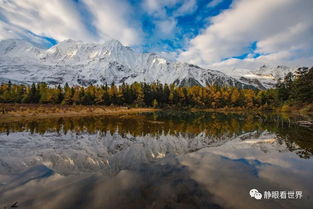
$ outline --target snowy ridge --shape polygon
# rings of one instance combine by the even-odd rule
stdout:
[[[246,83],[225,74],[219,71],[204,69],[197,66],[184,63],[174,62],[159,55],[154,53],[139,53],[128,47],[123,46],[118,40],[108,40],[101,44],[91,43],[69,40],[61,42],[54,46],[48,49],[41,49],[34,46],[23,40],[4,40],[0,42],[0,82],[6,82],[10,80],[16,83],[20,83],[29,84],[35,82],[45,82],[52,85],[59,84],[79,85],[86,86],[91,84],[95,85],[110,84],[113,82],[118,85],[123,83],[144,82],[150,83],[157,82],[170,84],[174,83],[181,86],[201,85],[202,86],[210,85],[229,86],[235,86],[241,88],[253,88],[257,86]]]
[[[275,87],[275,85],[278,81],[280,79],[284,79],[284,78],[289,72],[293,73],[300,67],[293,67],[293,68],[286,66],[279,65],[277,66],[262,65],[262,66],[256,69],[238,68],[232,68],[221,69],[222,72],[233,77],[234,78],[238,79],[239,81],[248,85],[252,85],[258,88],[259,89],[266,89]]]

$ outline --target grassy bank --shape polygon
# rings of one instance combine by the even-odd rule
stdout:
[[[253,107],[249,108],[239,107],[234,107],[214,108],[191,108],[191,111],[199,111],[218,112],[223,112],[244,113],[252,113],[259,112],[264,113],[268,112],[275,113],[285,113],[305,115],[313,115],[313,103],[306,104],[304,103],[296,103],[292,104],[287,104],[277,107],[269,107],[265,106],[261,107]]]
[[[158,110],[154,108],[131,108],[125,107],[103,106],[94,106],[72,105],[62,105],[40,104],[0,104],[0,120],[8,120],[12,121],[17,120],[32,118],[32,119],[37,118],[63,117],[86,116],[108,115],[125,114],[130,114],[146,112],[152,112]]]
[[[264,108],[266,107],[258,108],[255,107],[251,108],[236,107],[214,108],[168,108],[164,109],[150,108],[135,108],[112,106],[101,106],[91,105],[87,106],[83,105],[63,105],[41,104],[14,104],[0,103],[0,120],[7,120],[11,121],[14,120],[58,117],[92,116],[103,115],[131,114],[137,113],[148,112],[152,112],[161,110],[168,111],[183,111],[196,112],[200,111],[211,112],[236,113],[254,114],[259,113],[273,113],[293,115],[313,115],[313,103],[307,104],[300,103],[294,104],[284,105],[280,107],[272,108]]]
[[[293,103],[291,104],[287,104],[283,105],[277,109],[277,111],[282,112],[288,113],[305,114],[313,115],[313,103],[307,103],[309,104],[301,103]]]

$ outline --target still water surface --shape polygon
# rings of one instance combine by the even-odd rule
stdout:
[[[292,120],[275,115],[248,115],[215,113],[159,112],[136,115],[42,119],[34,121],[0,122],[0,209],[16,204],[18,208],[41,209],[56,209],[151,208],[177,208],[181,209],[202,208],[256,209],[271,208],[286,208],[313,209],[313,128],[299,126]],[[257,189],[262,195],[261,201],[251,197],[249,193],[250,189]]]

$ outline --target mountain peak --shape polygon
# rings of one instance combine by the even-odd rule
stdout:
[[[17,56],[15,57],[22,56],[32,56],[32,53],[36,53],[36,54],[40,53],[40,49],[34,46],[30,43],[27,41],[20,39],[8,39],[6,40],[1,40],[0,43],[0,56]]]
[[[242,88],[247,87],[253,88],[253,86],[244,83],[221,72],[201,68],[197,66],[171,61],[164,56],[153,53],[139,53],[129,48],[124,46],[118,41],[113,39],[109,39],[103,43],[86,43],[69,39],[61,42],[46,50],[37,48],[26,42],[22,41],[15,41],[0,42],[0,58],[1,62],[0,71],[0,81],[6,81],[10,80],[17,83],[45,82],[51,85],[68,83],[71,85],[101,85],[113,82],[118,85],[123,83],[144,82],[150,83],[155,82],[170,84],[174,83],[178,85],[207,85],[234,86]]]

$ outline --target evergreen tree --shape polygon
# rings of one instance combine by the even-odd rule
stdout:
[[[136,82],[130,85],[124,83],[117,87],[114,82],[110,85],[81,87],[77,86],[71,87],[66,83],[63,88],[59,85],[55,87],[51,87],[44,83],[33,84],[29,86],[13,84],[9,82],[0,85],[0,102],[13,103],[33,103],[78,105],[76,104],[91,105],[129,105],[153,107],[189,107],[212,108],[237,107],[251,108],[256,107],[272,108],[287,103],[313,103],[313,69],[301,68],[294,74],[288,73],[282,82],[280,80],[275,89],[262,90],[240,89],[233,87],[226,87],[212,86],[202,87],[198,86],[186,87],[156,83],[149,84]]]

